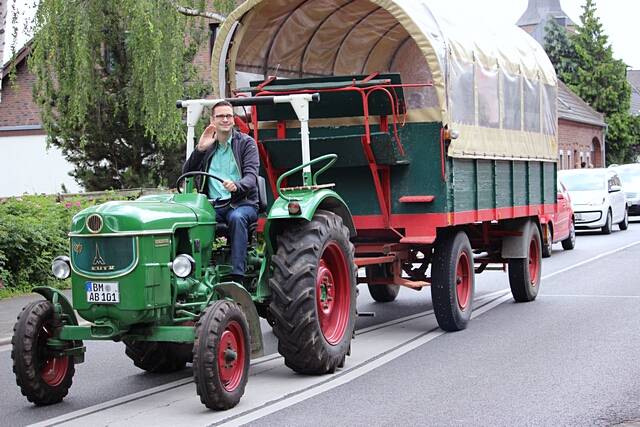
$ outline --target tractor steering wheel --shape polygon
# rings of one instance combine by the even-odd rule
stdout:
[[[179,177],[176,182],[176,188],[178,193],[182,193],[182,188],[181,190],[180,184],[183,180],[189,177],[196,176],[206,176],[216,180],[223,184],[224,180],[219,177],[209,173],[201,171],[192,171],[184,174]],[[230,199],[221,204],[217,204],[219,199],[209,199],[209,200],[214,208],[222,208],[227,206],[231,203]]]

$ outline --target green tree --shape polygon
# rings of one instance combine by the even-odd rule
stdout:
[[[103,0],[99,1],[41,0],[35,18],[35,32],[30,67],[36,78],[33,97],[41,108],[43,124],[52,145],[59,147],[75,168],[72,174],[88,190],[164,185],[173,184],[184,158],[184,130],[181,111],[175,108],[175,100],[187,97],[198,97],[210,92],[210,86],[199,79],[193,60],[199,46],[206,38],[205,16],[213,17],[218,15],[204,13],[205,0],[183,0],[179,6],[172,0]],[[223,14],[234,6],[233,1],[223,0],[213,2]]]
[[[608,125],[607,144],[607,162],[622,162],[629,161],[631,153],[630,146],[634,143],[630,130],[631,117],[629,116],[630,100],[630,86],[626,79],[626,64],[622,61],[614,58],[611,46],[600,22],[594,0],[586,0],[577,30],[570,38],[575,50],[576,70],[572,73],[565,73],[561,76],[569,87],[596,110],[604,114]]]
[[[576,52],[573,43],[569,37],[565,28],[557,23],[553,18],[548,23],[545,28],[544,48],[556,71],[558,78],[563,81],[568,81],[575,72],[577,67],[576,60]]]

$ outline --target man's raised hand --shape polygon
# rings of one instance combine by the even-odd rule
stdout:
[[[200,151],[205,151],[212,146],[215,140],[216,128],[214,123],[210,123],[204,131],[201,136],[196,148]]]

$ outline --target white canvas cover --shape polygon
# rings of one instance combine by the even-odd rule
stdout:
[[[287,78],[396,72],[401,74],[403,83],[433,83],[433,87],[405,89],[410,121],[437,121],[459,131],[460,137],[450,144],[448,154],[455,157],[521,158],[555,160],[557,156],[556,75],[542,48],[525,32],[514,26],[482,26],[459,17],[448,20],[424,0],[248,0],[230,15],[221,27],[213,50],[212,64],[214,88],[225,94],[253,79],[260,80],[272,75]],[[218,73],[219,67],[226,68],[225,73]],[[226,75],[227,82],[219,78]]]

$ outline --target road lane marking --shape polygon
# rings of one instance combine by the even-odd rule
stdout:
[[[146,402],[140,402],[140,400],[165,392],[170,392],[174,395],[184,391],[190,404],[198,405],[195,408],[202,408],[191,387],[192,379],[186,378],[147,390],[118,398],[34,424],[32,426],[49,426],[70,423],[74,425],[87,425],[85,417],[98,416],[103,417],[106,413],[102,411],[115,410],[124,411],[122,406],[136,402],[145,405]],[[320,384],[329,383],[354,370],[366,368],[369,363],[383,357],[385,353],[366,356],[366,350],[362,360],[351,368],[330,376],[319,377],[309,376],[296,376],[305,379],[310,384],[297,391],[286,386],[286,392],[278,394],[276,400],[269,400],[257,406],[242,409],[239,414],[232,415],[227,413],[225,420],[246,415],[254,412],[258,408],[267,408],[281,399],[297,395],[301,392],[310,392]],[[420,332],[416,337],[415,330],[408,325],[399,326],[404,330],[404,334],[410,338],[404,341],[400,341],[398,345],[394,345],[386,353],[402,351],[403,347],[409,344],[408,351],[443,334],[436,326],[429,329],[425,332]],[[296,375],[283,365],[280,354],[274,354],[255,360],[252,364],[252,369],[257,364],[266,364],[270,362],[272,366],[266,366],[267,370],[277,368],[285,371],[287,378],[295,382]],[[207,419],[194,421],[196,425],[201,420],[205,424],[219,422],[222,420],[211,420],[211,417],[224,417],[226,413],[218,413],[205,410],[204,412],[191,410],[186,412],[191,413],[195,416],[203,416]],[[422,324],[430,321],[431,326],[436,324],[432,313],[431,316],[419,315],[406,316],[405,323],[418,321]],[[481,306],[473,313],[473,317],[482,314],[488,307],[493,308],[495,304],[495,299]],[[366,336],[373,334],[368,341],[379,341],[381,334],[378,330],[369,330]],[[132,422],[136,424],[136,420],[127,419],[112,420],[114,424]],[[143,411],[144,415],[138,413],[132,416],[145,416],[160,408],[150,407],[147,412]],[[101,424],[106,426],[109,422],[108,418],[101,418]],[[394,322],[386,328],[398,326],[398,322]],[[263,373],[259,371],[252,374],[252,378]],[[371,370],[369,369],[362,371],[361,376]],[[418,341],[415,347],[410,345],[414,341]],[[393,356],[392,359],[385,358],[381,360],[391,360],[397,356]],[[483,295],[483,301],[488,300]],[[363,342],[362,337],[358,342]],[[265,381],[271,381],[268,377]],[[162,401],[161,395],[158,400]],[[122,408],[112,409],[119,406]],[[430,319],[423,319],[430,316]],[[252,380],[248,383],[252,385]]]
[[[550,297],[573,298],[591,298],[614,299],[640,299],[640,295],[591,295],[587,294],[583,295],[575,294],[539,294],[538,297]]]
[[[317,395],[331,390],[337,387],[348,383],[420,347],[446,333],[438,328],[435,328],[410,341],[373,358],[370,362],[357,366],[341,375],[335,376],[320,384],[290,396],[286,396],[269,405],[250,412],[245,415],[241,414],[218,421],[212,425],[238,426],[246,424],[306,400]],[[510,299],[512,295],[503,295],[475,310],[472,315],[472,319],[479,316]]]

